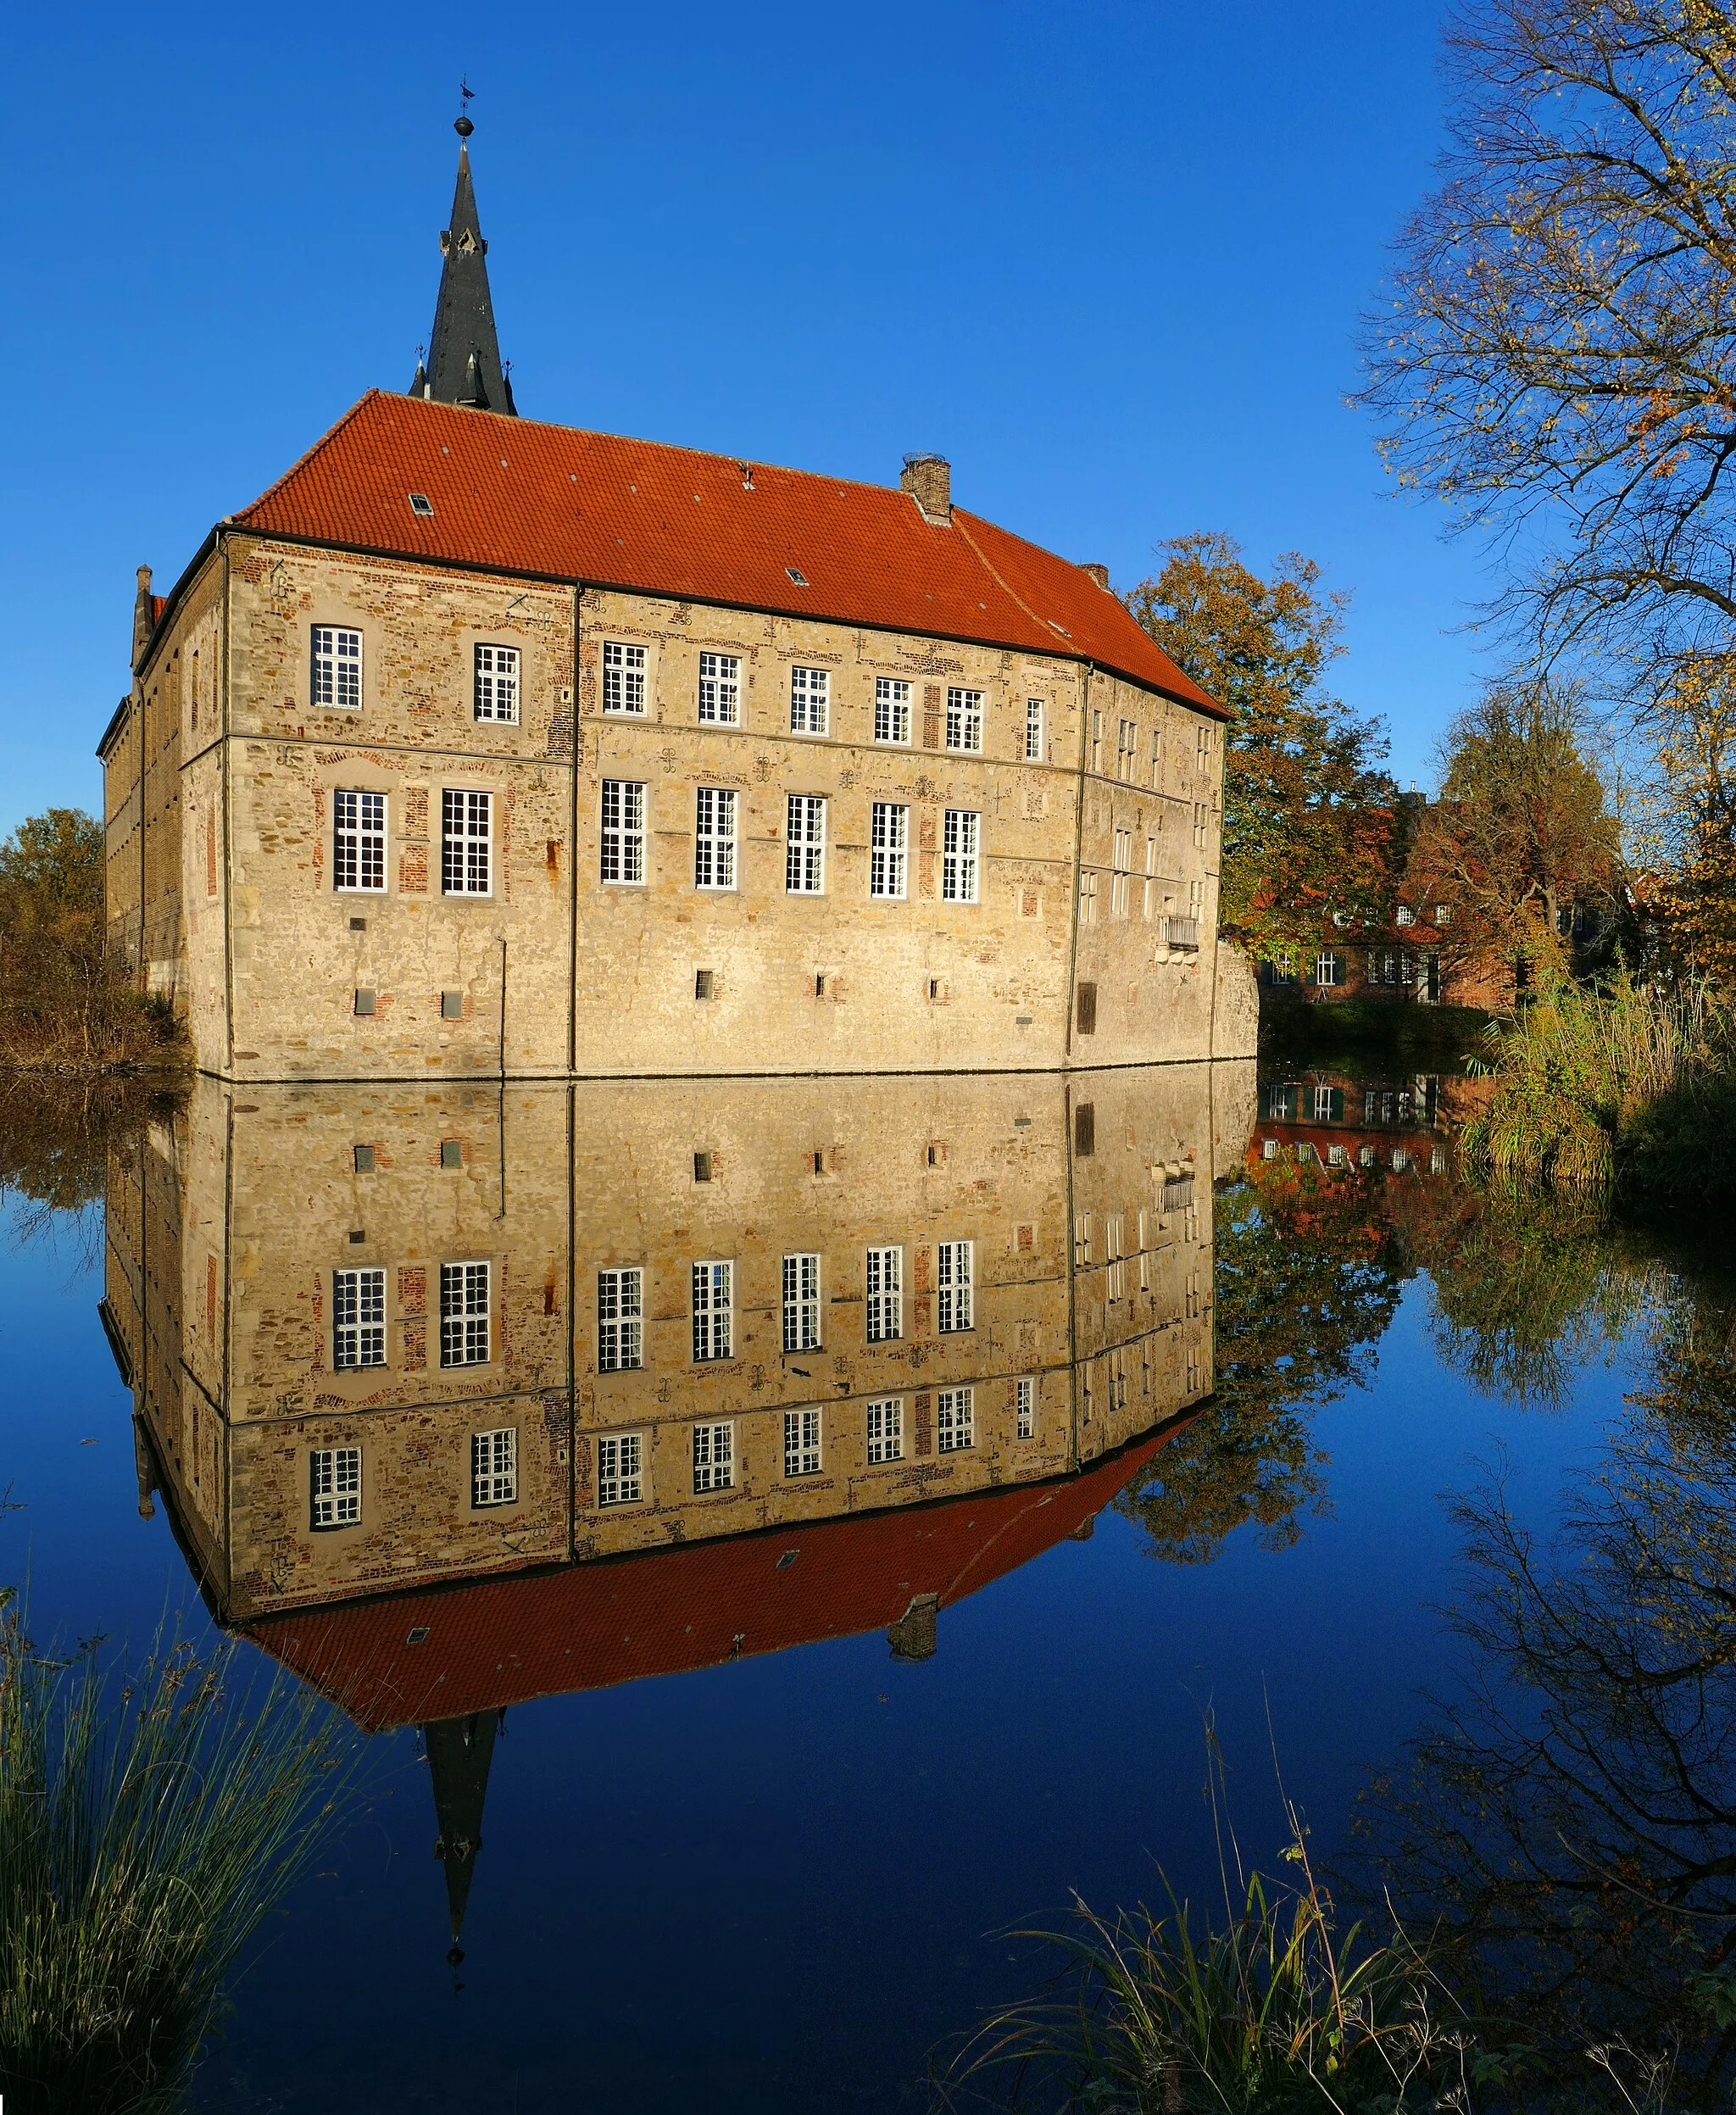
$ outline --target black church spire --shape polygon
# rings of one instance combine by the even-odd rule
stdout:
[[[438,1835],[434,1855],[444,1864],[453,1947],[449,1958],[455,1968],[462,1958],[458,1941],[470,1888],[475,1858],[481,1845],[481,1826],[490,1765],[502,1712],[487,1711],[451,1719],[426,1722],[420,1728],[431,1778]]]
[[[461,141],[455,193],[449,227],[441,237],[443,263],[435,320],[426,365],[420,359],[410,393],[515,416],[510,385],[500,359],[485,259],[487,246],[480,233],[468,154],[468,139],[475,129],[466,115],[454,124]]]

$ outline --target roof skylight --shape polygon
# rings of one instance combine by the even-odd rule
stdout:
[[[412,512],[420,517],[432,517],[434,508],[431,498],[425,493],[419,492],[411,492],[408,496]]]

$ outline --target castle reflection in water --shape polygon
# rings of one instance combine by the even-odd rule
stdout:
[[[1212,1177],[1237,1167],[1255,1113],[1251,1062],[1081,1074],[441,1088],[196,1085],[183,1112],[118,1155],[109,1168],[104,1322],[134,1395],[142,1510],[159,1497],[213,1612],[373,1729],[416,1724],[427,1742],[457,1932],[498,1714],[510,1704],[882,1628],[901,1658],[933,1653],[947,1606],[1089,1524],[1212,1384]]]

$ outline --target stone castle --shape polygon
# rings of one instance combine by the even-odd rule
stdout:
[[[954,505],[946,461],[915,456],[891,488],[523,420],[499,356],[465,137],[430,353],[406,396],[370,391],[261,498],[219,523],[164,598],[138,576],[132,685],[103,737],[110,942],[186,1022],[200,1071],[233,1082],[1039,1070],[1248,1054],[1253,1047],[1252,982],[1216,941],[1224,715],[1133,622],[1099,567],[1072,565]]]

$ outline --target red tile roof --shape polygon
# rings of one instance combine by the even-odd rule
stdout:
[[[1172,1425],[1068,1480],[1000,1488],[938,1502],[684,1544],[540,1573],[515,1575],[275,1616],[245,1626],[246,1635],[371,1730],[497,1708],[536,1697],[602,1687],[890,1626],[920,1594],[938,1594],[943,1608],[1007,1574],[1069,1536],[1105,1506],[1180,1424]]]
[[[724,456],[515,419],[373,390],[362,398],[283,478],[232,520],[239,526],[349,548],[1003,646],[1091,660],[1217,717],[1226,716],[1083,569],[954,507],[951,527],[930,524],[903,491],[760,465]],[[409,493],[427,495],[431,515],[412,512]]]

